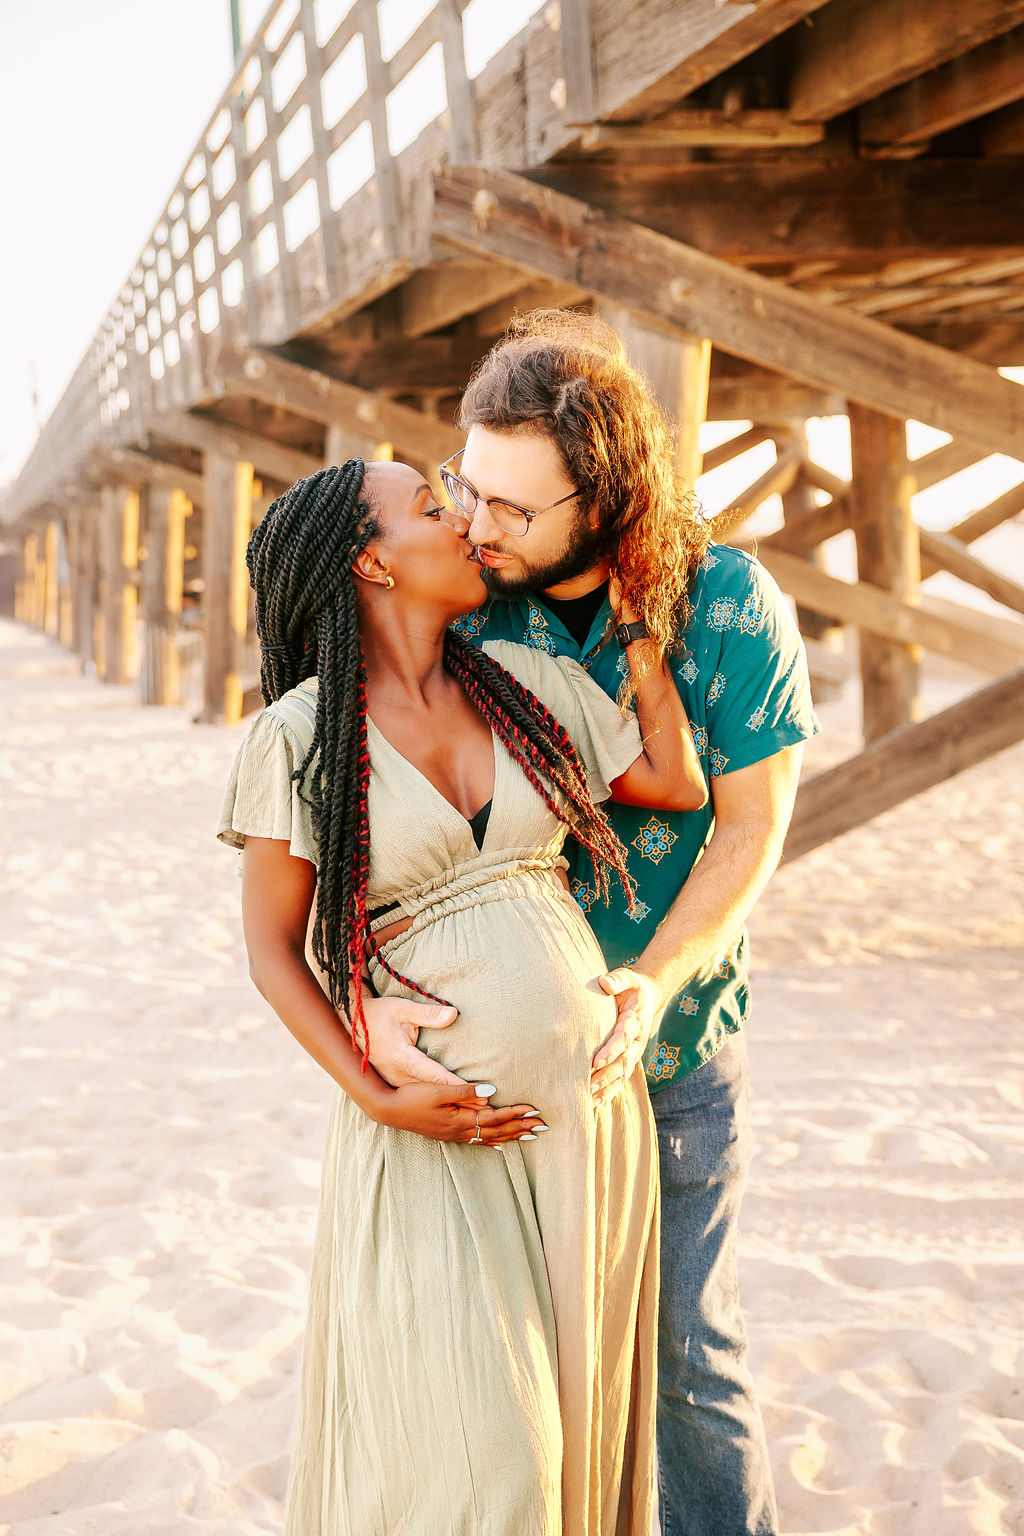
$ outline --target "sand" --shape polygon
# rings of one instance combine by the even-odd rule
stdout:
[[[0,788],[6,858],[0,971],[4,1011],[3,1184],[0,1195],[0,1397],[4,1400],[0,1532],[28,1536],[248,1536],[279,1531],[323,1133],[332,1088],[268,1012],[246,978],[237,914],[236,859],[211,838],[223,780],[242,728],[194,728],[183,710],[140,711],[129,689],[102,688],[44,638],[0,620],[0,689],[5,719]],[[755,1014],[750,1030],[758,1149],[745,1209],[741,1276],[753,1357],[771,1443],[784,1532],[924,1536],[1024,1532],[1024,1410],[1020,1302],[1024,1221],[1024,1041],[1021,1034],[1024,749],[1013,750],[781,871],[754,918]],[[820,764],[855,746],[849,699],[825,710],[830,735],[811,755]],[[949,697],[977,680],[945,673],[931,691]]]

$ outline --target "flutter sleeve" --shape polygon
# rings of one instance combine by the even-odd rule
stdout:
[[[540,650],[506,641],[486,642],[482,649],[539,698],[564,727],[586,769],[593,798],[598,803],[609,798],[611,784],[643,754],[638,722],[633,711],[622,711],[577,661],[567,657],[557,657]]]
[[[217,834],[220,841],[235,849],[243,849],[246,835],[288,841],[291,855],[317,863],[310,807],[299,793],[300,784],[291,777],[301,764],[307,748],[292,728],[278,717],[272,708],[258,715],[236,756],[225,791]]]

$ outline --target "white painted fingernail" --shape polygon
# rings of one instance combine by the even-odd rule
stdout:
[[[488,1098],[497,1092],[496,1086],[486,1083],[476,1085],[475,1089],[476,1095],[482,1098]]]
[[[533,1128],[535,1132],[539,1133],[549,1131],[550,1127],[546,1124],[538,1124]]]
[[[523,1118],[529,1118],[539,1116],[540,1112],[536,1110],[531,1110],[524,1113]]]
[[[537,1139],[533,1133],[528,1132],[517,1137],[520,1141]]]

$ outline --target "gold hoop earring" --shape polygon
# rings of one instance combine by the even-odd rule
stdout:
[[[395,585],[394,577],[389,574],[386,578],[384,585],[389,589],[393,589]]]

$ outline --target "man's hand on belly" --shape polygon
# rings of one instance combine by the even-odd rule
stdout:
[[[427,1056],[416,1044],[419,1029],[441,1029],[449,1026],[457,1017],[457,1010],[449,1005],[424,1004],[393,997],[372,997],[364,989],[363,1004],[370,1040],[370,1062],[379,1075],[394,1088],[419,1083],[461,1085],[465,1081]]]
[[[645,974],[626,968],[620,968],[598,979],[604,992],[615,997],[618,1013],[615,1028],[596,1053],[592,1064],[591,1091],[595,1108],[611,1102],[629,1080],[637,1064],[643,1055],[661,1007],[653,980]]]

